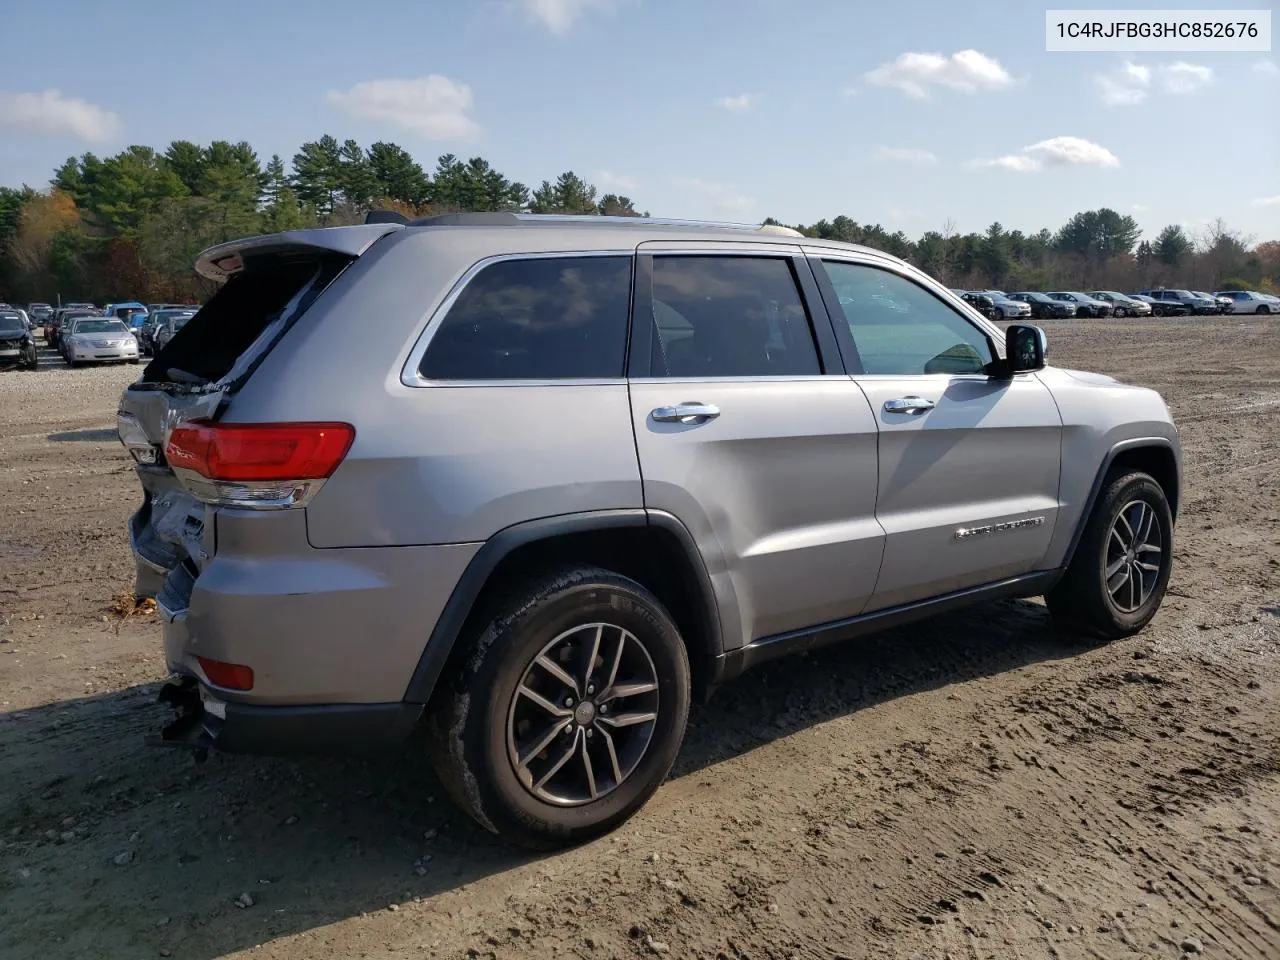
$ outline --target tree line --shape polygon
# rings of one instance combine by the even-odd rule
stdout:
[[[630,197],[605,192],[570,170],[533,188],[507,177],[484,159],[442,155],[430,172],[398,144],[380,141],[368,146],[327,135],[303,144],[287,164],[278,154],[263,163],[249,143],[173,141],[163,152],[135,145],[105,159],[90,153],[70,158],[55,171],[46,189],[0,187],[0,300],[204,299],[212,290],[191,268],[198,252],[215,243],[257,233],[362,222],[368,209],[385,207],[413,217],[464,210],[644,216]],[[1173,224],[1146,241],[1133,218],[1105,208],[1076,214],[1058,230],[1028,234],[994,223],[983,233],[959,234],[950,223],[915,238],[843,216],[795,227],[807,235],[864,244],[907,259],[951,286],[1044,289],[1114,288],[1124,290],[1160,285],[1215,289],[1230,285],[1280,291],[1280,241],[1254,244],[1219,220],[1198,237]]]

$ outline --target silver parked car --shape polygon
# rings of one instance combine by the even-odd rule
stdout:
[[[60,347],[66,363],[72,367],[89,362],[126,362],[137,364],[139,360],[139,348],[137,339],[124,321],[102,317],[85,317],[72,320],[69,330],[60,333]]]
[[[1109,303],[1113,308],[1113,317],[1144,317],[1152,315],[1152,306],[1146,302],[1116,291],[1095,291],[1088,294],[1094,299]]]
[[[660,786],[680,749],[691,701],[750,667],[782,655],[992,598],[1044,595],[1053,616],[1107,638],[1135,633],[1158,611],[1169,577],[1180,488],[1179,436],[1159,394],[1105,376],[1045,366],[1045,334],[1024,323],[1001,330],[921,271],[872,249],[752,228],[630,218],[455,214],[411,222],[382,214],[365,225],[298,231],[223,244],[202,254],[197,270],[224,285],[120,398],[118,434],[135,461],[145,500],[129,523],[139,595],[156,597],[172,679],[160,696],[180,711],[162,738],[204,752],[367,751],[401,743],[423,722],[430,756],[454,799],[487,829],[534,847],[581,841],[621,824]]]

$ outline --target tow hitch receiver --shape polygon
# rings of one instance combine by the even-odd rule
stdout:
[[[148,742],[154,745],[191,749],[196,762],[205,761],[212,746],[220,721],[205,710],[201,697],[198,682],[194,677],[180,676],[172,678],[161,687],[158,696],[158,701],[172,706],[178,713],[177,718],[163,729],[158,737],[151,737]]]

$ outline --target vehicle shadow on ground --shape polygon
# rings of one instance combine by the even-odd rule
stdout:
[[[179,957],[211,958],[417,898],[427,899],[535,859],[498,841],[455,810],[416,750],[377,760],[282,760],[217,755],[198,766],[187,755],[142,744],[169,717],[150,683],[104,697],[66,701],[19,713],[0,713],[0,789],[0,858],[12,862],[0,878],[0,954],[7,956],[136,955],[165,950]],[[720,689],[709,704],[696,706],[673,778],[683,777],[797,731],[892,699],[1079,653],[1088,643],[1052,627],[1042,605],[1026,601],[1004,601],[770,664]],[[253,906],[237,907],[234,900],[248,892]]]
[[[95,429],[84,429],[58,432],[47,435],[48,440],[56,442],[106,442],[118,439],[117,429],[112,428],[99,428]]]

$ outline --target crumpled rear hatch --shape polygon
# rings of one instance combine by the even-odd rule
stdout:
[[[206,251],[197,263],[197,271],[223,285],[148,364],[141,378],[123,392],[116,417],[120,439],[133,458],[144,496],[142,505],[128,522],[137,564],[136,596],[153,598],[169,621],[184,613],[194,581],[216,550],[214,516],[218,507],[201,498],[169,465],[165,449],[176,426],[191,420],[217,421],[240,388],[324,289],[378,238],[402,227],[392,224],[372,225],[293,232],[233,242]]]

